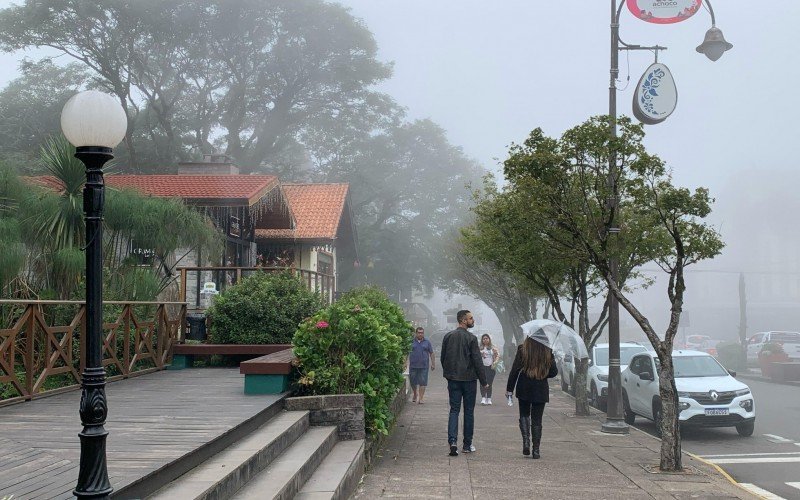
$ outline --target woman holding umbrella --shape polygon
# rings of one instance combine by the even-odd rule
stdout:
[[[554,358],[552,349],[540,341],[534,340],[536,335],[529,335],[518,348],[508,380],[506,396],[510,396],[516,388],[519,405],[519,424],[523,440],[523,455],[527,456],[531,453],[530,446],[532,433],[533,453],[532,458],[540,459],[540,444],[542,433],[542,418],[545,405],[549,400],[549,387],[547,379],[555,377],[558,373]]]

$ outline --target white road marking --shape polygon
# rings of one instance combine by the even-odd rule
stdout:
[[[736,458],[712,459],[710,460],[716,464],[746,464],[769,463],[800,463],[800,456],[792,456],[790,457],[766,457],[760,458],[756,457],[748,458]]]
[[[739,483],[740,486],[757,495],[764,499],[769,500],[787,500],[782,497],[776,495],[753,484],[749,483]]]
[[[784,484],[797,489],[800,489],[800,482],[788,482]]]
[[[704,455],[700,455],[701,458],[713,459],[719,457],[752,457],[771,456],[794,455],[800,455],[800,452],[776,452],[772,453],[759,453],[737,454],[722,454]]]
[[[763,436],[768,438],[769,441],[776,443],[792,443],[795,441],[790,439],[784,438],[780,436],[769,434],[763,434]]]

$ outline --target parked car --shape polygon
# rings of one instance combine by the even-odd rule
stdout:
[[[784,350],[790,359],[800,360],[800,333],[796,332],[780,331],[768,331],[756,333],[748,339],[747,348],[747,360],[753,362],[758,361],[758,356],[765,344],[770,343],[777,343],[782,345]]]
[[[681,425],[694,425],[708,427],[735,427],[740,436],[752,436],[756,415],[754,398],[748,386],[734,378],[713,356],[701,351],[682,350],[673,352],[674,373],[678,394],[679,421]],[[647,352],[633,356],[626,370],[622,372],[623,404],[625,423],[633,424],[637,415],[657,422],[656,429],[660,433],[659,422],[661,418],[658,373],[659,361],[655,353]]]
[[[704,350],[709,347],[712,341],[711,337],[704,335],[698,335],[696,334],[687,336],[685,343],[683,347],[686,349],[695,350]]]
[[[609,354],[609,344],[606,343],[602,344],[598,344],[590,351],[590,362],[587,374],[586,384],[589,395],[590,404],[602,411],[606,411],[606,407],[608,392]],[[636,354],[643,352],[647,350],[643,345],[636,343],[620,343],[620,371],[624,371],[632,357]]]
[[[562,391],[569,392],[574,394],[575,366],[574,357],[570,354],[556,355],[556,363],[559,373]]]

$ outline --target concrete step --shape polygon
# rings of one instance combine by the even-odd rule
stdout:
[[[320,427],[312,427],[279,457],[235,494],[232,498],[236,500],[288,500],[293,498],[312,475],[319,465],[335,446],[337,442],[337,430],[335,426],[324,426]]]
[[[294,500],[346,500],[354,493],[364,472],[365,465],[364,448],[365,444],[364,440],[338,442],[296,496]]]
[[[309,413],[305,411],[282,411],[255,431],[226,448],[216,455],[179,477],[156,492],[148,498],[156,500],[190,499],[228,499],[239,489],[276,459],[309,429]]]

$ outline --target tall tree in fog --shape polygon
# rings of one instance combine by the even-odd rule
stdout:
[[[339,136],[373,130],[381,118],[394,112],[393,101],[369,88],[390,75],[391,67],[376,60],[377,47],[371,32],[343,7],[318,0],[177,0],[169,3],[156,0],[30,0],[21,5],[0,10],[0,47],[7,52],[32,47],[50,47],[75,59],[98,76],[106,90],[117,96],[128,112],[129,127],[122,156],[134,171],[174,161],[192,153],[207,152],[215,146],[236,158],[246,173],[275,165],[294,166],[316,155],[309,144],[326,152],[325,145],[339,140]],[[325,126],[337,121],[337,128]]]
[[[385,133],[354,144],[353,152],[325,170],[328,179],[346,181],[351,184],[354,210],[358,226],[360,253],[370,259],[357,272],[356,280],[366,279],[385,287],[392,292],[399,290],[410,292],[413,287],[430,290],[442,274],[442,246],[452,228],[458,227],[469,214],[471,199],[470,184],[479,183],[484,171],[460,149],[451,145],[440,127],[427,119],[391,128]]]

